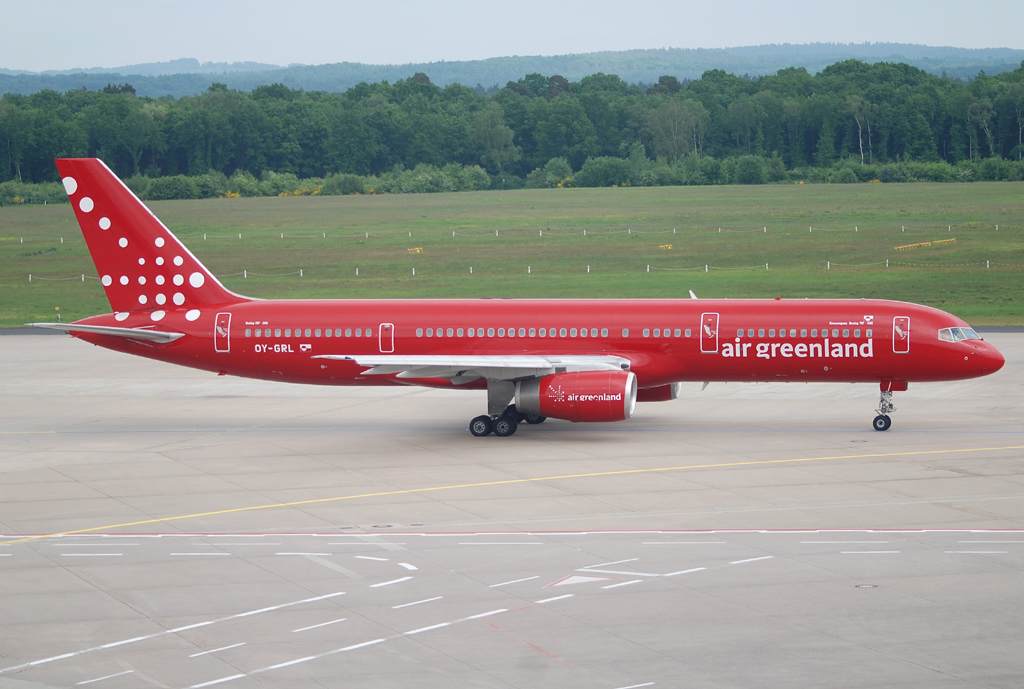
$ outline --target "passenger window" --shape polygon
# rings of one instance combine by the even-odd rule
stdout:
[[[331,329],[325,329],[324,333],[325,337],[329,337],[328,338],[332,337],[333,333]]]
[[[806,338],[807,336],[807,330],[805,329],[801,329],[800,333],[800,337],[802,338]]]
[[[790,332],[790,336],[791,338],[795,338],[797,334],[797,333],[796,329],[791,329]]]
[[[859,338],[861,334],[861,333],[860,329],[855,329],[854,332],[854,336],[855,338]]]
[[[643,337],[648,338],[646,337],[650,337],[650,329],[645,328],[643,331]]]
[[[811,332],[811,337],[817,337],[817,329],[812,329]]]
[[[534,328],[530,328],[529,331],[529,337],[533,338],[536,337],[536,329]]]
[[[570,328],[570,337],[577,337],[577,330],[576,328],[572,328],[571,330]]]
[[[305,337],[310,337],[312,333],[312,330],[310,329],[305,329]]]
[[[366,329],[365,330],[365,336],[368,337],[372,337],[373,335],[372,329],[368,328]]]
[[[452,328],[448,328],[446,333],[447,337],[453,337],[454,335],[454,331]]]
[[[247,337],[247,338],[252,336],[252,330],[251,328],[245,330],[245,337]]]
[[[680,329],[675,329],[673,335],[674,333],[674,337],[679,338],[681,335],[682,334]]]
[[[564,327],[559,330],[559,337],[563,337],[563,338],[567,336],[567,331]]]
[[[769,337],[774,337],[775,335],[775,329],[769,329],[768,334],[769,332]]]
[[[685,337],[689,338],[690,336],[691,338],[692,330],[690,329],[686,329],[685,332]]]
[[[320,329],[316,329],[315,332],[315,337],[321,337],[321,334],[322,330]]]
[[[831,334],[833,338],[834,337],[838,337],[839,335],[839,330],[837,329],[833,329]]]
[[[740,328],[742,329],[738,329],[737,333],[737,337],[743,337],[744,335],[744,329]]]
[[[422,337],[424,334],[424,329],[422,328],[417,328],[416,331],[416,337]]]
[[[467,332],[468,337],[475,337],[475,329],[473,328],[469,328]]]
[[[275,329],[275,337],[281,337],[281,329]]]
[[[654,337],[656,338],[660,337],[661,332],[660,329],[654,329],[653,334]]]
[[[624,338],[628,338],[629,336],[629,330],[624,328],[622,331],[622,337]]]
[[[490,337],[494,337],[495,333],[495,332],[494,328],[488,328],[487,331],[487,336]]]
[[[498,331],[498,337],[504,337],[505,333],[505,329],[503,328],[499,328]]]
[[[750,337],[754,337],[754,329],[748,329],[747,332],[747,336]]]
[[[608,336],[608,329],[606,328],[602,328],[601,331],[601,337],[603,338],[607,338]]]
[[[593,337],[597,337],[598,335],[598,330],[595,328],[591,328],[590,332],[590,336]]]
[[[843,329],[842,335],[844,338],[848,338],[849,336],[849,329]]]
[[[427,328],[426,332],[426,336],[429,337],[433,337],[433,329],[431,328]]]
[[[345,329],[345,337],[351,337],[352,335],[352,331],[350,328],[346,328],[348,329]],[[296,334],[298,337],[298,330],[296,330]]]
[[[526,335],[526,330],[523,328],[519,328],[518,331],[518,336],[521,337],[525,337]]]
[[[291,329],[285,329],[284,334],[285,337],[291,337]]]
[[[544,337],[546,337],[546,330],[545,328],[541,328],[539,331],[539,336],[543,338]]]
[[[580,330],[580,337],[586,338],[588,334],[588,329],[584,328]]]
[[[671,329],[667,328],[666,327],[663,331],[663,336],[667,338],[671,336]]]
[[[867,329],[866,332],[866,336],[867,338],[871,338],[873,336],[873,332],[872,329]]]
[[[464,331],[462,328],[458,328],[456,332],[457,337],[461,337],[460,338],[464,336]]]
[[[763,329],[758,329],[758,337],[765,337],[765,330]]]
[[[335,337],[339,337],[339,339],[342,335],[342,330],[340,329],[335,329]]]

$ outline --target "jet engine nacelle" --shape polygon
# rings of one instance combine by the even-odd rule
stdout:
[[[533,414],[576,422],[600,422],[619,421],[630,418],[634,412],[637,396],[636,374],[625,371],[585,371],[550,375],[539,378],[521,381],[516,384],[515,400],[516,410],[524,414]]]

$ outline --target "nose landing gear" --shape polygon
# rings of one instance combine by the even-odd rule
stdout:
[[[893,391],[906,391],[909,384],[905,381],[882,381],[880,384],[880,397],[879,406],[877,410],[878,414],[873,420],[872,425],[875,431],[887,431],[891,426],[891,420],[889,414],[895,411],[896,408],[892,401]]]

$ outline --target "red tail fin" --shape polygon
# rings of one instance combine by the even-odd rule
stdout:
[[[200,262],[110,170],[103,162],[97,159],[57,159],[56,163],[112,309],[120,313],[143,310],[191,309],[247,300],[227,290]]]

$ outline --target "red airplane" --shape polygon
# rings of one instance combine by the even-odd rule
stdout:
[[[908,382],[959,380],[991,374],[1003,367],[1004,357],[958,317],[927,306],[889,300],[702,300],[692,299],[598,300],[259,300],[229,292],[99,159],[58,159],[56,163],[113,311],[69,324],[37,323],[32,325],[63,330],[80,339],[110,349],[222,374],[296,383],[331,385],[411,385],[458,389],[487,389],[487,413],[469,422],[472,435],[511,436],[523,421],[531,425],[552,418],[595,423],[630,419],[637,402],[675,400],[685,381],[880,383],[881,397],[873,427],[881,432],[891,427],[892,393],[907,390]]]

